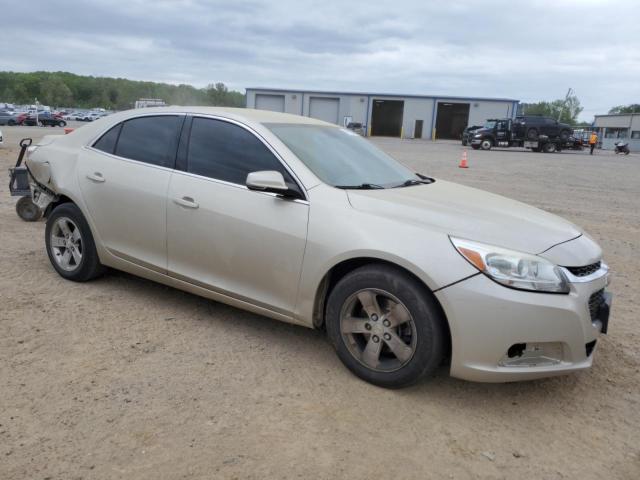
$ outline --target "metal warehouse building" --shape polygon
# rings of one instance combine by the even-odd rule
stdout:
[[[512,118],[516,116],[518,101],[514,99],[420,95],[408,95],[275,89],[257,88],[247,88],[246,93],[247,107],[289,113],[317,118],[328,122],[345,126],[350,122],[363,124],[367,135],[409,138],[459,139],[463,130],[469,125],[482,125],[487,118]]]

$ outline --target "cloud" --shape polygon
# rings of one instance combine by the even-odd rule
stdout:
[[[574,88],[585,107],[583,118],[606,111],[613,105],[637,102],[640,95],[640,33],[636,25],[636,1],[558,0],[531,0],[527,3],[494,0],[453,2],[399,1],[395,3],[285,0],[271,1],[174,1],[154,0],[54,2],[37,0],[26,2],[11,2],[3,5],[3,40],[0,44],[0,69],[21,71],[62,70],[74,73],[193,84],[200,87],[219,80],[236,89],[254,86],[508,97],[528,101],[560,99],[569,87]]]

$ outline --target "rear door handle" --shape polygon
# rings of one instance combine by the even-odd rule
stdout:
[[[199,205],[193,198],[186,196],[185,196],[181,198],[177,198],[173,199],[174,203],[181,206],[187,208],[196,209],[200,206]]]
[[[103,176],[100,172],[95,172],[92,174],[88,174],[87,173],[86,178],[97,183],[101,183],[105,182],[105,178]]]

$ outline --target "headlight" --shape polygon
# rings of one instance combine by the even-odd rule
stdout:
[[[542,292],[569,293],[569,287],[566,278],[558,266],[539,256],[510,250],[481,243],[450,237],[453,244],[459,253],[474,266],[483,273],[497,282],[512,288]]]
[[[482,136],[482,134],[476,134],[475,133],[474,138],[481,138]]]

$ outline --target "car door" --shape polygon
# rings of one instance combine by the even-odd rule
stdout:
[[[168,231],[167,236],[169,274],[178,278],[285,315],[293,313],[306,241],[309,205],[305,200],[285,199],[274,194],[249,190],[245,185],[247,174],[253,171],[276,170],[281,172],[290,186],[302,190],[290,171],[264,142],[245,126],[221,119],[195,117],[189,126],[188,147],[181,170],[174,171],[170,180],[167,208]]]
[[[87,208],[101,242],[113,255],[154,270],[166,273],[167,263],[166,240],[166,195],[172,170],[174,166],[180,129],[185,116],[176,114],[145,116],[129,119],[113,127],[105,133],[90,147],[82,149],[78,163],[78,179]]]

